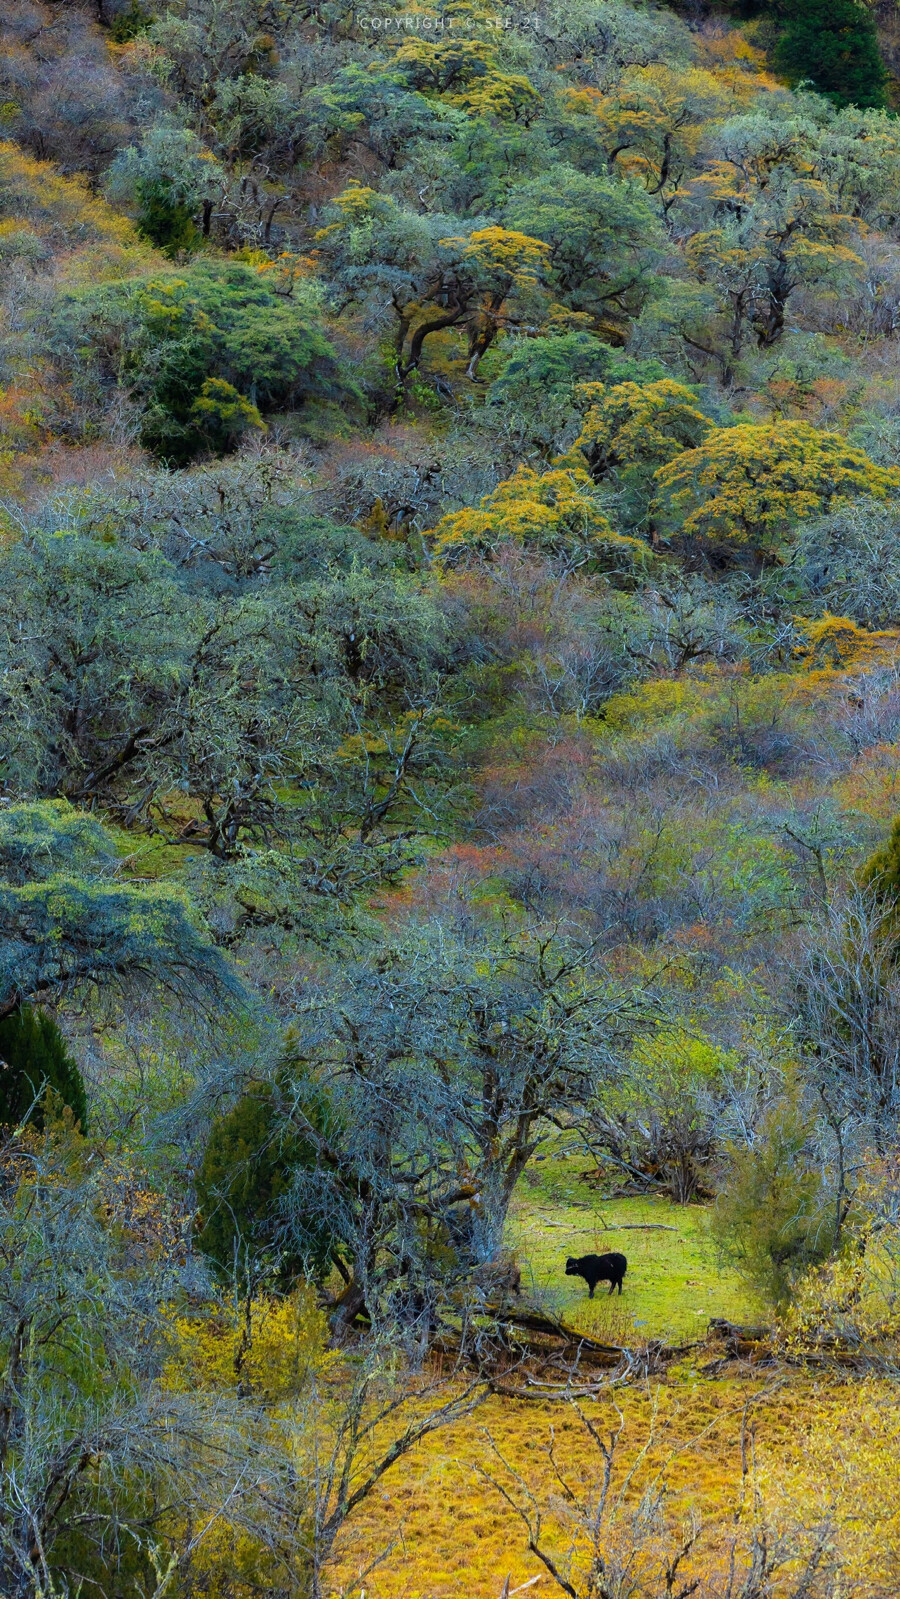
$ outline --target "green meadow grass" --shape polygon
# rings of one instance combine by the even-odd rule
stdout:
[[[555,1154],[530,1166],[520,1186],[510,1216],[508,1239],[522,1270],[523,1294],[583,1332],[604,1341],[636,1344],[652,1337],[683,1342],[702,1335],[711,1316],[746,1322],[758,1319],[764,1312],[735,1274],[720,1262],[708,1229],[708,1208],[702,1205],[678,1206],[659,1198],[604,1199],[579,1177],[590,1162],[580,1154],[567,1157]],[[566,1257],[616,1250],[627,1255],[628,1267],[622,1295],[609,1296],[608,1286],[600,1283],[591,1302],[584,1279],[565,1276]],[[628,1230],[627,1224],[656,1224],[673,1230]]]

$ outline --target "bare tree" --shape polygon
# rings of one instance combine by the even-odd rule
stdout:
[[[700,1579],[684,1577],[683,1568],[697,1540],[700,1526],[695,1520],[673,1541],[664,1513],[665,1485],[656,1480],[636,1498],[633,1485],[655,1441],[652,1425],[644,1444],[623,1476],[615,1469],[626,1420],[617,1406],[618,1425],[606,1435],[575,1398],[571,1405],[597,1454],[597,1482],[593,1491],[567,1477],[559,1458],[553,1429],[546,1455],[554,1488],[552,1506],[566,1526],[569,1541],[564,1553],[558,1555],[547,1533],[545,1512],[522,1477],[490,1439],[490,1443],[504,1475],[482,1474],[519,1517],[527,1530],[529,1550],[539,1559],[560,1590],[572,1599],[687,1599],[700,1588]]]
[[[765,1396],[758,1394],[745,1403],[740,1414],[741,1476],[722,1568],[722,1551],[702,1548],[703,1527],[696,1513],[678,1530],[666,1513],[665,1467],[654,1469],[650,1460],[657,1439],[655,1404],[644,1441],[627,1465],[620,1459],[627,1425],[623,1413],[616,1406],[617,1424],[606,1434],[575,1397],[568,1400],[593,1448],[597,1471],[590,1482],[575,1480],[562,1466],[553,1429],[545,1451],[551,1488],[544,1505],[489,1436],[488,1440],[500,1470],[481,1473],[517,1515],[527,1531],[528,1548],[568,1599],[690,1599],[776,1599],[838,1599],[842,1592],[840,1567],[834,1553],[833,1524],[827,1515],[809,1528],[797,1523],[782,1526],[764,1501],[757,1472],[752,1408]],[[549,1515],[556,1524],[557,1536],[550,1534]],[[689,1443],[677,1452],[689,1453]]]
[[[347,1283],[339,1308],[347,1320],[361,1313],[427,1324],[446,1289],[498,1253],[510,1201],[526,1165],[554,1127],[589,1102],[615,1037],[627,1034],[641,1011],[641,997],[614,982],[585,947],[555,929],[489,935],[472,927],[467,938],[431,927],[344,976],[338,992],[313,999],[296,1016],[283,1092],[285,1121],[313,1153],[297,1167],[283,1213],[293,1249],[303,1248],[303,1237],[329,1230]]]
[[[184,1576],[207,1532],[223,1517],[267,1547],[275,1544],[265,1501],[268,1485],[285,1475],[285,1462],[256,1412],[227,1393],[181,1391],[163,1378],[172,1349],[164,1306],[178,1291],[178,1254],[152,1225],[142,1240],[126,1225],[101,1157],[76,1135],[56,1128],[44,1135],[8,1136],[0,1153],[0,1590],[11,1599],[68,1594],[101,1571],[117,1571],[124,1552],[158,1575],[156,1599]]]
[[[812,1056],[812,1075],[825,1086],[836,1103],[873,1122],[877,1141],[882,1141],[900,1106],[900,950],[894,907],[879,904],[869,891],[854,886],[841,901],[831,906],[823,923],[814,928],[800,980],[801,1021]]]
[[[376,1340],[358,1354],[338,1408],[334,1405],[333,1384],[312,1385],[291,1419],[290,1431],[305,1463],[309,1507],[311,1599],[323,1599],[328,1591],[328,1573],[340,1539],[346,1559],[347,1524],[354,1511],[370,1496],[387,1472],[428,1436],[473,1414],[490,1394],[490,1382],[478,1371],[477,1351],[478,1337],[475,1333],[471,1345],[445,1372],[436,1370],[422,1380],[410,1382],[389,1342]],[[391,1550],[393,1543],[378,1552],[365,1548],[366,1569],[357,1573],[359,1583]]]

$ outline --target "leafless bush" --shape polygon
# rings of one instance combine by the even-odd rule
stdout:
[[[825,923],[812,931],[799,983],[802,1026],[812,1055],[811,1074],[845,1106],[883,1129],[895,1118],[900,1100],[900,971],[897,964],[897,937],[894,909],[877,904],[869,892],[855,888],[830,908]]]
[[[597,1466],[588,1481],[569,1472],[552,1428],[545,1452],[551,1489],[542,1501],[489,1436],[497,1468],[480,1473],[518,1516],[526,1531],[528,1548],[568,1599],[751,1599],[838,1599],[842,1591],[839,1564],[834,1554],[832,1524],[827,1517],[810,1527],[778,1517],[764,1502],[757,1470],[749,1402],[740,1414],[741,1472],[730,1537],[726,1538],[723,1563],[720,1540],[708,1540],[696,1511],[678,1528],[667,1508],[666,1466],[654,1472],[649,1459],[657,1439],[655,1406],[646,1438],[627,1464],[620,1458],[627,1443],[625,1416],[617,1409],[617,1424],[607,1434],[576,1398],[567,1401],[590,1440]],[[550,1518],[564,1529],[561,1541],[548,1525]],[[691,1441],[669,1455],[690,1456]]]
[[[847,696],[838,708],[835,720],[837,728],[846,738],[855,757],[879,744],[894,744],[900,734],[900,671],[894,666],[850,676],[847,685]]]
[[[6,132],[33,155],[58,162],[65,171],[98,173],[107,167],[119,148],[133,137],[140,120],[146,120],[164,99],[152,83],[137,84],[111,63],[103,36],[93,23],[88,7],[75,4],[55,5],[39,0],[4,0],[0,7],[0,35],[6,48],[0,49],[0,97],[7,106]]]
[[[318,501],[321,511],[353,524],[367,519],[379,501],[390,526],[422,532],[434,526],[443,514],[477,502],[495,487],[501,475],[485,442],[463,434],[452,434],[436,442],[425,443],[417,430],[392,427],[390,431],[375,435],[371,442],[334,443],[325,455]]]
[[[799,575],[806,590],[816,603],[871,629],[894,625],[900,617],[900,568],[897,561],[898,506],[890,502],[885,504],[864,498],[801,526],[790,562],[791,572]],[[896,458],[898,422],[895,414],[870,425],[866,443],[872,457],[892,464]]]

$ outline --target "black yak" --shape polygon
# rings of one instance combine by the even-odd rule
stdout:
[[[591,1254],[578,1258],[568,1258],[565,1269],[567,1275],[581,1275],[589,1285],[589,1297],[593,1298],[596,1285],[601,1281],[610,1281],[610,1296],[617,1286],[621,1296],[623,1281],[627,1267],[627,1259],[622,1253],[612,1252],[599,1255]]]

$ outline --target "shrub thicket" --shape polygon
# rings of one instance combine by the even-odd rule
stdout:
[[[63,312],[61,331],[67,341],[75,333],[94,355],[99,381],[127,377],[133,399],[143,407],[141,441],[153,454],[173,465],[185,464],[204,451],[220,453],[235,447],[248,430],[263,428],[262,413],[300,408],[306,400],[348,399],[355,391],[309,305],[274,294],[262,272],[250,265],[234,261],[226,263],[194,263],[182,273],[112,284],[69,299]]]

